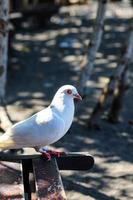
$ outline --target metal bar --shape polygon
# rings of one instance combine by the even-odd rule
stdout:
[[[24,191],[25,200],[31,200],[31,193],[30,184],[29,177],[30,169],[32,165],[31,164],[31,160],[27,160],[29,159],[25,160],[22,160],[22,171],[23,177]]]
[[[77,153],[69,153],[65,155],[67,156],[64,156],[57,158],[57,163],[60,171],[61,170],[89,170],[93,167],[94,163],[94,159],[90,154],[86,153],[79,153],[75,152]]]

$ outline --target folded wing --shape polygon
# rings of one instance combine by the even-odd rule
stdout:
[[[0,137],[0,149],[14,149],[26,147],[43,146],[48,145],[58,140],[62,135],[64,131],[64,121],[55,113],[48,107],[48,108],[43,110],[29,118],[25,120],[18,123],[17,123],[7,130],[7,132]]]

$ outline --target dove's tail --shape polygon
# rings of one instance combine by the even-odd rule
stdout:
[[[4,140],[1,136],[0,138],[0,148],[1,150],[5,150],[10,149],[14,147],[14,141],[11,139]]]

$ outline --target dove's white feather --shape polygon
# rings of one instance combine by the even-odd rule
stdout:
[[[0,148],[5,149],[15,149],[25,147],[34,147],[38,146],[39,147],[51,144],[55,142],[61,138],[67,132],[71,125],[73,119],[74,113],[74,103],[73,99],[71,95],[67,95],[64,91],[68,88],[72,90],[76,93],[78,93],[77,92],[76,88],[70,85],[67,85],[60,88],[55,95],[49,107],[37,113],[31,117],[14,125],[10,128],[9,128],[5,134],[0,137]]]

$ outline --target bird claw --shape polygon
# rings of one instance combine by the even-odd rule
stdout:
[[[64,155],[65,153],[66,152],[62,152],[49,150],[46,152],[50,153],[51,156],[56,157],[60,157]]]
[[[44,152],[42,152],[42,154],[43,158],[44,158],[48,161],[52,160],[51,159],[51,157],[50,153]]]
[[[48,150],[44,152],[41,152],[43,157],[47,159],[49,161],[50,161],[52,157],[57,157],[58,158],[66,154],[64,153],[66,152],[61,152],[49,150]]]

